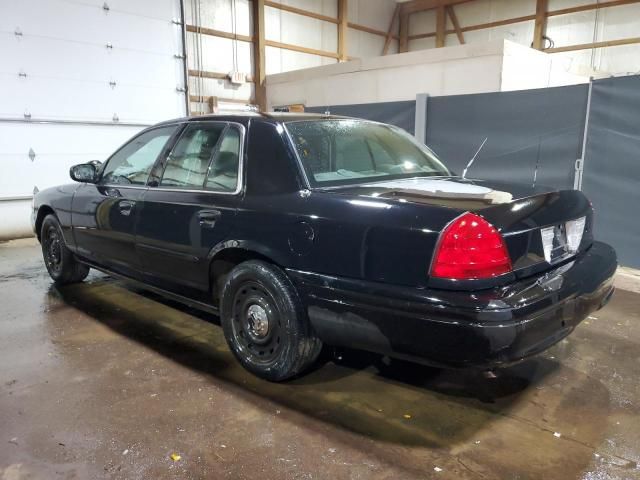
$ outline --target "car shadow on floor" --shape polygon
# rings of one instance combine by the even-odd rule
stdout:
[[[265,398],[306,415],[377,440],[399,444],[444,448],[472,440],[477,433],[492,423],[510,416],[512,410],[519,407],[535,389],[557,370],[559,363],[539,357],[499,371],[496,378],[488,378],[482,372],[441,370],[351,350],[325,351],[319,365],[305,376],[280,384],[263,381],[246,372],[233,357],[225,342],[217,317],[203,313],[100,275],[82,284],[50,289],[49,295],[60,299],[119,334],[135,341],[180,364],[214,378],[238,386],[238,395],[265,409]],[[592,382],[599,383],[587,377],[579,380]]]

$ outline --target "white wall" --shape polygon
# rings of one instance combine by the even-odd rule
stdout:
[[[466,45],[442,49],[434,49],[356,60],[336,65],[267,76],[267,96],[270,106],[294,103],[302,103],[308,106],[317,106],[407,100],[415,99],[416,93],[428,93],[432,95],[475,93],[500,90],[503,52],[503,40],[479,45]]]
[[[546,35],[552,39],[556,47],[633,37],[639,37],[640,4],[631,4],[564,15],[549,17],[547,27]],[[599,72],[616,75],[640,72],[640,44],[552,54],[557,68],[561,68],[568,74],[588,75]],[[454,6],[461,27],[486,23],[535,14],[535,0],[477,0]],[[481,30],[465,32],[464,36],[467,43],[480,43],[496,39],[506,39],[530,47],[533,38],[534,20]],[[435,13],[433,10],[410,15],[410,35],[435,32]],[[594,0],[549,0],[548,10],[552,11],[580,5],[593,4]],[[427,38],[409,41],[409,50],[415,50],[436,47],[434,38]],[[446,37],[446,45],[458,45],[458,40],[454,33]],[[452,29],[451,20],[447,17],[447,29]]]
[[[337,52],[337,25],[267,6],[265,10],[265,39],[330,52]],[[253,55],[251,43],[236,41],[188,32],[188,61],[190,69],[226,73],[236,70],[253,75]],[[234,31],[243,35],[252,35],[251,0],[235,0],[235,17],[232,11],[232,0],[200,0],[200,22],[197,22],[197,13],[190,1],[186,0],[187,14],[187,23],[226,32]],[[265,65],[267,75],[272,74],[338,63],[334,58],[298,52],[267,46],[265,50]],[[396,4],[394,0],[348,0],[348,21],[386,32]],[[249,101],[253,98],[253,85],[249,83],[236,87],[226,80],[199,78],[191,78],[191,95]],[[381,55],[384,43],[384,37],[349,28],[347,35],[347,54],[352,57],[363,58]],[[337,19],[337,0],[276,0],[280,3]],[[208,106],[198,103],[192,103],[192,112],[208,111]],[[397,41],[392,41],[390,53],[397,52]]]
[[[499,39],[488,42],[422,50],[389,56],[383,56],[353,61],[340,64],[267,76],[267,95],[270,106],[300,103],[310,106],[323,106],[408,100],[414,100],[417,94],[427,93],[432,96],[492,92],[546,87],[588,82],[588,77],[570,74],[559,68],[551,55],[506,40]]]
[[[122,143],[145,125],[183,115],[186,108],[184,94],[176,90],[184,84],[182,60],[173,56],[182,52],[180,26],[171,22],[180,18],[179,0],[106,0],[110,11],[103,10],[104,0],[87,0],[80,2],[65,0],[23,0],[14,2],[0,2],[0,169],[0,238],[29,234],[30,197],[35,187],[41,190],[57,184],[69,182],[68,173],[70,165],[94,159],[103,160]],[[32,115],[28,122],[24,115]],[[28,154],[34,152],[33,160]]]

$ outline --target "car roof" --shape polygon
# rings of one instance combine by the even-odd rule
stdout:
[[[158,125],[182,122],[213,121],[234,121],[244,123],[252,119],[259,118],[276,123],[304,120],[346,119],[350,117],[317,113],[267,112],[263,113],[253,112],[243,112],[233,113],[229,113],[207,114],[178,118],[164,121],[157,124]]]

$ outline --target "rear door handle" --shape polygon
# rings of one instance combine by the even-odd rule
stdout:
[[[118,209],[120,213],[124,216],[129,216],[133,210],[135,203],[134,201],[123,200],[118,203]]]
[[[197,213],[199,225],[204,228],[213,228],[216,222],[219,218],[221,216],[221,212],[217,210],[204,210]]]

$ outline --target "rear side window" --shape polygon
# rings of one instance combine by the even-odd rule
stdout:
[[[166,143],[176,130],[177,126],[173,125],[150,130],[136,137],[126,144],[111,157],[104,168],[101,183],[107,184],[136,185],[145,185],[151,169]]]
[[[241,137],[240,132],[236,127],[230,126],[225,133],[221,141],[220,146],[209,168],[205,188],[209,190],[230,192],[235,191],[238,185],[238,181]]]
[[[162,187],[202,188],[210,165],[223,132],[227,125],[223,123],[210,123],[208,124],[197,124],[189,125],[183,133],[167,159],[166,166],[160,183]]]

